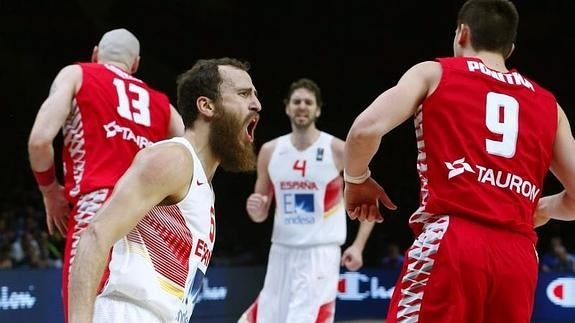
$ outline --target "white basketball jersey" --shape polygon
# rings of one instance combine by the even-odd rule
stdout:
[[[109,278],[102,292],[98,297],[106,297],[125,300],[153,312],[166,322],[189,322],[199,290],[211,257],[215,238],[214,194],[208,181],[201,163],[189,142],[183,138],[173,138],[156,143],[155,145],[170,142],[182,143],[189,150],[194,162],[194,170],[188,193],[180,202],[174,205],[154,207],[127,236],[118,241],[113,247],[109,269]]]
[[[344,243],[346,234],[346,215],[343,203],[343,181],[334,163],[331,146],[333,136],[321,131],[320,137],[309,147],[302,151],[298,151],[291,143],[290,134],[279,137],[269,162],[268,171],[274,190],[276,209],[272,242],[290,246],[309,246],[334,243],[340,245]]]

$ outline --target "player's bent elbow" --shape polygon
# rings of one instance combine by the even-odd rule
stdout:
[[[372,139],[378,136],[378,133],[375,132],[372,123],[364,121],[358,119],[353,125],[349,132],[347,137],[346,142],[352,143],[357,142],[361,142]]]
[[[52,140],[50,138],[50,140],[42,136],[32,134],[29,139],[28,142],[28,148],[29,152],[40,152],[44,151],[49,148],[52,144]]]

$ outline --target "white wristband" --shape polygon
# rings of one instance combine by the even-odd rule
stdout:
[[[344,181],[349,183],[356,184],[361,184],[365,182],[371,175],[370,169],[368,168],[365,173],[359,176],[351,176],[346,173],[345,168],[344,171]]]

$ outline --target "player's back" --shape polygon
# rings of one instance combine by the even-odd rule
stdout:
[[[166,95],[151,88],[142,81],[126,73],[113,65],[103,64],[81,63],[82,73],[82,84],[75,97],[70,115],[66,121],[63,131],[64,139],[63,159],[65,164],[65,184],[68,195],[74,199],[78,196],[102,188],[111,188],[129,166],[133,158],[138,151],[152,143],[167,138],[170,119],[170,103]]]
[[[426,223],[433,214],[458,216],[524,233],[535,239],[533,228],[533,212],[542,190],[543,181],[550,164],[557,123],[557,108],[555,99],[551,93],[514,71],[503,73],[488,68],[478,58],[445,58],[439,60],[442,67],[442,76],[437,88],[417,111],[415,120],[418,145],[418,168],[421,180],[421,206],[410,219],[417,231],[418,223]]]

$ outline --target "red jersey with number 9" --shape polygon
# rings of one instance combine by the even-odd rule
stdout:
[[[553,94],[513,70],[505,73],[488,68],[477,57],[439,58],[442,69],[442,76],[437,88],[425,101],[416,113],[415,121],[418,151],[418,169],[421,181],[420,207],[410,218],[411,227],[419,234],[422,224],[429,222],[435,215],[446,215],[455,216],[525,234],[535,241],[536,237],[533,227],[534,210],[541,195],[543,182],[550,165],[558,118],[557,104]]]
[[[72,203],[80,196],[100,188],[112,188],[121,175],[126,171],[138,151],[154,142],[165,139],[168,133],[171,112],[169,100],[165,94],[151,88],[142,81],[128,74],[115,66],[106,64],[80,63],[83,75],[82,84],[72,103],[72,110],[63,127],[63,136],[64,140],[63,155],[66,193]]]

